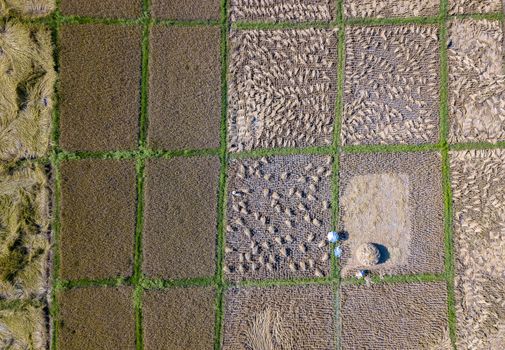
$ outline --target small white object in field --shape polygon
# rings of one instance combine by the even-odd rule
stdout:
[[[330,243],[334,243],[338,241],[339,240],[339,236],[337,232],[334,231],[330,231],[327,236],[328,240]]]
[[[356,273],[356,277],[359,279],[364,278],[366,275],[366,270],[358,270]]]
[[[335,257],[340,258],[342,254],[342,250],[340,246],[336,246],[338,247],[335,247],[334,252]]]

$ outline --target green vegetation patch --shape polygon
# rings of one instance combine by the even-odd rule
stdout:
[[[40,26],[29,27],[14,20],[0,20],[0,84],[2,91],[0,98],[0,160],[9,161],[29,157],[41,156],[45,154],[49,145],[49,137],[51,122],[53,88],[56,76],[52,54],[51,32],[47,28]]]
[[[14,170],[4,165],[0,165],[0,299],[38,296],[44,294],[46,289],[47,267],[47,256],[49,249],[48,222],[48,192],[46,188],[46,175],[44,170],[40,165],[27,164]]]

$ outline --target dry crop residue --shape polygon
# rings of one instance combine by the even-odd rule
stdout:
[[[454,235],[456,266],[456,307],[458,322],[458,349],[500,349],[505,343],[505,181],[505,150],[472,150],[474,151],[451,152],[450,159],[454,207]]]
[[[481,13],[498,12],[502,10],[502,0],[449,0],[449,14],[466,14]]]
[[[439,0],[425,0],[421,1],[413,0],[345,0],[344,5],[345,17],[371,17],[375,18],[400,17],[429,16],[436,16],[438,13],[440,2]]]
[[[230,40],[231,44],[228,96],[229,108],[228,116],[229,138],[228,143],[230,152],[260,148],[285,147],[329,146],[332,142],[335,100],[337,43],[336,30],[316,29],[303,29],[301,30],[258,30],[232,31]]]
[[[351,27],[346,29],[346,68],[343,124],[341,133],[343,145],[367,144],[410,144],[433,143],[438,142],[439,106],[439,79],[438,28],[434,26],[406,25],[407,26]]]
[[[449,90],[450,128],[449,141],[454,142],[475,142],[479,141],[494,142],[505,140],[505,79],[502,38],[503,32],[499,21],[465,19],[461,21],[457,19],[451,22],[449,30],[449,47],[448,51],[449,65]]]
[[[56,77],[53,67],[51,32],[45,27],[28,27],[13,20],[9,21],[1,20],[0,25],[0,86],[2,86],[2,93],[0,97],[0,160],[6,161],[45,155],[49,146],[49,137],[51,122],[53,88]]]
[[[296,277],[320,277],[330,272],[330,260],[326,235],[330,228],[331,166],[331,158],[319,156],[294,156],[231,161],[230,168],[230,176],[228,192],[228,217],[226,229],[225,275],[232,280],[243,279],[281,278]]]
[[[316,350],[335,349],[335,343],[336,325],[334,313],[334,306],[335,300],[331,286],[310,285],[291,287],[231,288],[226,291],[225,302],[223,350],[293,350],[297,349]]]
[[[268,21],[272,22],[281,21],[299,22],[318,21],[331,21],[334,16],[334,0],[306,0],[302,1],[298,0],[231,0],[230,16],[232,21],[239,21],[243,20],[250,21]]]
[[[39,17],[48,15],[55,10],[55,0],[0,0],[0,17],[6,17],[10,15],[14,15],[32,17]]]

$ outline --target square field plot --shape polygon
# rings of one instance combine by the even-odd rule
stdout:
[[[435,273],[444,273],[444,252],[443,201],[441,175],[441,156],[436,153],[415,152],[416,153],[370,153],[342,154],[340,164],[340,228],[348,237],[342,243],[343,253],[341,262],[343,276],[353,275],[358,269],[365,269],[380,275]]]
[[[231,288],[226,291],[224,303],[225,307],[224,322],[223,350],[272,349],[297,349],[326,350],[335,348],[336,327],[335,316],[335,298],[331,286],[310,285],[292,287],[240,288]]]
[[[88,160],[64,161],[61,166],[61,271],[63,279],[100,279],[121,276],[130,276],[133,269],[133,254],[136,214],[136,175],[134,161],[126,160]]]
[[[196,157],[192,158],[154,159],[148,161],[146,165],[145,198],[143,244],[143,269],[147,276],[155,278],[174,279],[206,277],[214,276],[215,266],[217,231],[217,199],[220,164],[218,157]]]
[[[24,305],[13,310],[5,309],[0,310],[0,348],[5,350],[10,349],[46,350],[48,342],[48,327],[45,310],[41,307],[37,307],[29,305]]]
[[[450,159],[454,220],[454,244],[456,267],[456,309],[457,315],[458,349],[501,349],[505,343],[505,305],[503,299],[505,295],[505,150],[475,150],[473,151],[450,152]]]
[[[344,102],[344,111],[341,136],[343,145],[372,144],[418,144],[438,142],[439,124],[439,54],[438,31],[437,26],[411,25],[399,26],[353,27],[346,28],[346,52]]]
[[[63,15],[92,17],[103,18],[136,18],[142,16],[142,0],[65,0],[61,0],[61,11]]]
[[[458,14],[474,14],[483,13],[498,12],[502,11],[502,0],[448,0],[449,10],[449,14],[453,15]]]
[[[60,104],[61,118],[61,145],[63,149],[71,151],[95,151],[128,150],[136,149],[139,129],[141,62],[141,27],[137,26],[74,24],[62,26],[60,51],[61,63],[61,100]]]
[[[417,283],[407,284],[403,283],[350,286],[343,286],[341,290],[341,309],[342,349],[380,349],[403,350],[432,349],[452,349],[448,332],[447,313],[447,295],[445,282],[437,282],[435,283]]]
[[[220,28],[216,26],[208,27],[174,27],[160,25],[152,27],[150,43],[150,55],[149,120],[148,141],[151,148],[168,150],[214,148],[219,147],[220,136],[221,104]]]
[[[300,156],[282,156],[258,159],[232,160],[229,168],[225,266],[225,276],[231,280],[272,278],[317,277],[329,274],[330,270],[329,248],[326,241],[326,236],[331,227],[331,212],[330,208],[331,190],[331,157],[298,155]]]
[[[35,298],[43,298],[48,289],[48,256],[50,249],[49,233],[50,229],[49,196],[46,170],[41,165],[25,162],[16,169],[12,169],[10,165],[0,164],[0,301],[9,300]]]
[[[145,350],[176,349],[212,349],[214,344],[215,320],[215,291],[211,288],[192,287],[194,288],[180,288],[161,290],[149,290],[144,293],[142,308],[144,346]]]
[[[151,6],[152,16],[157,19],[184,20],[220,20],[221,4],[221,0],[150,0]]]
[[[62,291],[58,297],[60,313],[57,322],[59,323],[57,344],[59,349],[64,350],[87,349],[118,349],[131,350],[135,349],[135,320],[134,311],[133,288],[127,287],[114,288],[110,287],[87,287]]]
[[[230,60],[228,96],[229,111],[228,116],[229,138],[228,144],[230,152],[260,148],[321,146],[329,146],[332,142],[335,99],[336,95],[337,47],[337,36],[335,30],[318,29],[303,29],[299,30],[241,30],[232,32],[230,40]]]
[[[347,18],[381,18],[404,17],[433,16],[437,16],[439,11],[440,0],[365,0],[344,0],[344,13]]]
[[[490,142],[505,141],[505,77],[503,53],[503,33],[501,21],[467,19],[463,20],[456,19],[450,22],[449,31],[449,47],[448,51],[449,67],[449,115],[450,123],[449,140],[454,143],[461,142]]]
[[[230,17],[232,21],[247,21],[270,22],[329,22],[335,18],[335,0],[280,0],[274,1],[252,0],[231,0],[230,7]]]

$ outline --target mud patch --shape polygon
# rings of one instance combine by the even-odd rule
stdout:
[[[505,342],[505,182],[505,150],[480,150],[474,151],[450,152],[450,159],[452,191],[454,207],[454,237],[456,264],[456,307],[458,323],[458,348],[499,349]]]
[[[335,349],[335,340],[334,298],[331,286],[308,285],[295,287],[241,288],[230,288],[225,295],[224,333],[223,350],[249,349],[262,350],[280,349],[284,350],[305,349]]]
[[[171,279],[209,277],[215,274],[217,206],[217,199],[220,163],[217,157],[194,157],[190,158],[154,159],[147,161],[146,170],[144,224],[143,243],[143,270],[149,277]]]
[[[61,132],[60,145],[67,151],[98,151],[131,150],[137,149],[137,143],[139,128],[141,61],[141,26],[129,26],[96,24],[80,24],[62,25],[60,54],[61,60],[61,99],[60,103],[61,119]]]
[[[331,190],[331,157],[298,155],[244,160],[232,160],[229,167],[228,203],[227,212],[225,267],[225,275],[231,280],[272,278],[321,277],[327,275],[330,270],[330,261],[326,236],[331,226],[331,212],[330,208]]]
[[[341,243],[343,251],[341,262],[343,276],[350,276],[360,269],[365,268],[380,275],[390,274],[440,273],[444,271],[443,203],[441,177],[441,159],[439,154],[433,153],[418,152],[412,153],[345,154],[341,155],[340,186],[340,228],[349,237]],[[363,243],[373,243],[382,248],[382,262],[373,266],[363,266],[357,258],[357,250]]]
[[[97,279],[131,275],[133,268],[133,252],[135,229],[136,191],[136,176],[134,160],[108,160],[88,159],[62,162],[61,169],[61,274],[64,279]]]
[[[230,59],[228,97],[229,108],[228,117],[229,138],[228,145],[230,152],[260,148],[287,147],[325,146],[332,144],[336,83],[337,30],[313,29],[300,30],[244,30],[232,31],[230,41]]]
[[[449,142],[495,142],[505,140],[505,78],[503,54],[503,31],[500,21],[478,20],[469,19],[463,20],[456,19],[450,22],[448,55],[449,61],[449,91],[450,123]]]
[[[87,349],[120,349],[131,350],[135,349],[135,324],[133,294],[134,290],[130,287],[107,288],[103,287],[88,287],[63,291],[59,296],[59,304],[60,312],[58,321],[59,325],[57,344],[59,349],[64,350]]]
[[[453,347],[442,347],[448,344],[447,317],[447,295],[445,282],[436,282],[438,283],[385,284],[365,286],[343,286],[341,292],[342,301],[341,305],[342,349],[389,349],[394,350],[417,349],[441,349],[448,350]]]
[[[169,150],[215,148],[219,147],[219,143],[221,112],[221,104],[220,31],[219,27],[170,27],[161,25],[152,27],[150,43],[151,48],[150,69],[148,142],[151,148]]]
[[[181,288],[162,290],[149,290],[144,293],[142,318],[144,323],[144,345],[146,350],[171,349],[212,349],[214,344],[215,292],[212,288],[198,288]]]
[[[141,16],[142,12],[142,0],[89,0],[83,1],[77,0],[61,0],[61,12],[65,15],[105,18],[136,18]]]
[[[346,57],[343,122],[341,135],[343,144],[413,144],[434,143],[438,142],[439,124],[439,55],[438,30],[436,26],[408,25],[398,26],[351,27],[346,30]]]

